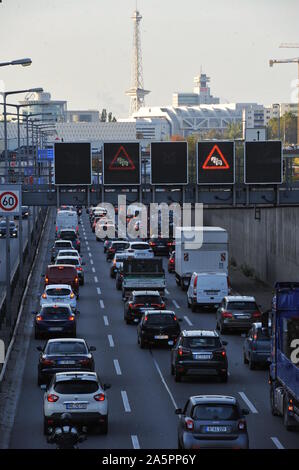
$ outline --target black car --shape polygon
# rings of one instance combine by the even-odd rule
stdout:
[[[60,335],[76,337],[76,317],[72,311],[70,306],[63,303],[58,303],[56,304],[45,304],[41,307],[39,312],[32,312],[35,316],[34,322],[35,334],[35,339],[39,339],[43,336]]]
[[[164,255],[168,256],[171,251],[173,250],[174,244],[173,240],[169,238],[157,237],[159,238],[152,238],[149,240],[149,244],[151,247],[155,255]]]
[[[127,324],[135,322],[139,322],[145,310],[151,310],[149,309],[158,310],[165,310],[165,304],[160,295],[159,291],[133,291],[124,305],[124,319]]]
[[[18,236],[18,230],[16,224],[12,221],[10,221],[9,224],[9,229],[10,237],[13,238],[17,238]],[[0,238],[2,238],[6,237],[7,228],[6,224],[6,220],[1,220],[0,223]]]
[[[165,310],[148,310],[150,311],[145,311],[137,328],[137,342],[142,349],[151,344],[165,344],[170,346],[174,345],[181,330],[179,323],[182,319],[178,319],[173,311]]]
[[[36,350],[40,351],[38,367],[38,378],[37,382],[39,386],[45,383],[48,384],[55,373],[70,371],[94,371],[95,367],[94,360],[92,353],[96,348],[92,346],[88,347],[84,339],[78,339],[62,338],[60,339],[50,339],[44,347],[38,346]]]
[[[221,339],[216,331],[198,330],[189,331],[183,330],[180,335],[174,347],[171,352],[171,374],[174,375],[176,382],[180,382],[182,377],[188,375],[208,375],[213,374],[219,376],[222,382],[227,382],[228,374],[228,364],[226,352],[224,347],[228,343],[225,341],[221,341]]]
[[[29,214],[30,214],[29,207],[30,206],[23,206],[22,204],[21,208],[22,218],[28,218]],[[14,215],[14,219],[19,219],[19,217],[17,214],[15,217]]]
[[[55,260],[57,256],[59,251],[65,249],[75,249],[71,240],[56,240],[51,250],[51,261],[53,261]]]
[[[75,249],[78,250],[79,254],[81,251],[81,245],[79,237],[74,229],[63,229],[59,232],[58,233],[58,239],[61,240],[68,240],[72,241],[74,250]]]
[[[113,259],[116,252],[122,252],[129,248],[130,244],[128,241],[113,241],[107,250],[106,255],[106,260],[108,261]]]

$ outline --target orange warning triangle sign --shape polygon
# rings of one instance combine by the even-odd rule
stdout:
[[[121,145],[118,150],[114,157],[109,166],[109,170],[118,171],[127,170],[135,170],[136,168],[132,160],[125,149],[124,146]]]
[[[230,167],[227,161],[217,144],[215,144],[212,149],[205,161],[202,167],[205,170],[220,170],[229,169]]]

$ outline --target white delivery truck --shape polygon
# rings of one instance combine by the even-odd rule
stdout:
[[[224,272],[209,272],[201,273],[193,272],[187,292],[187,307],[192,309],[192,313],[196,311],[198,307],[209,307],[218,308],[225,296],[229,295],[230,289],[228,275]]]
[[[175,275],[177,284],[181,286],[183,290],[187,290],[191,277],[194,272],[198,273],[203,272],[222,272],[228,274],[228,235],[225,229],[218,227],[176,227],[175,254]]]
[[[77,212],[69,210],[61,210],[57,212],[56,221],[56,237],[60,231],[64,229],[72,229],[76,231],[78,234],[79,230],[79,222]]]

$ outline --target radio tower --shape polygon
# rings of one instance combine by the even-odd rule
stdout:
[[[142,17],[137,8],[137,3],[136,5],[136,9],[131,17],[133,21],[134,25],[133,48],[132,80],[132,85],[130,89],[125,94],[131,97],[130,104],[130,115],[139,110],[145,103],[144,98],[150,91],[144,89],[143,80],[142,55],[141,49],[141,45],[140,24]]]

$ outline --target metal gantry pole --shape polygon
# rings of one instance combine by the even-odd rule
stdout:
[[[29,169],[30,158],[28,157],[30,156],[29,151],[29,118],[30,117],[26,116],[26,153],[27,159],[26,157],[27,163],[27,169]],[[28,233],[27,231],[28,245],[27,243],[28,251],[28,256],[30,260],[31,250],[31,246],[29,242],[30,238],[31,228],[31,218],[32,206],[30,206],[29,209],[29,211],[27,223],[27,227]]]
[[[22,289],[23,285],[23,228],[22,211],[22,207],[19,216],[18,239],[19,237],[19,278],[20,286]],[[18,133],[18,166],[19,174],[18,181],[22,186],[21,166],[21,162],[20,141],[20,108],[18,105],[17,109],[17,113]]]
[[[10,255],[10,233],[9,226],[10,220],[9,216],[6,216],[6,326],[9,327],[11,326],[11,291],[10,274],[11,270]],[[5,179],[6,183],[9,183],[8,153],[7,130],[7,125],[6,102],[6,93],[3,94],[4,102],[3,106],[4,124],[4,134],[5,168]]]

